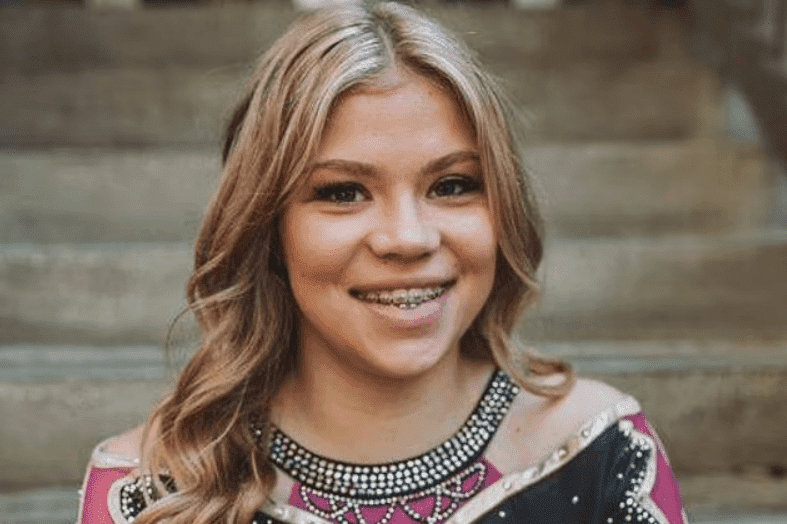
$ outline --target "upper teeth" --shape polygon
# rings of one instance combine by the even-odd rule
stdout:
[[[434,299],[441,295],[447,289],[443,286],[427,288],[400,289],[388,291],[384,291],[361,293],[355,295],[360,299],[366,301],[403,307],[414,307],[426,301]]]

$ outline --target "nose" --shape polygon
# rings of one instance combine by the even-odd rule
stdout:
[[[398,199],[393,205],[381,208],[379,223],[369,237],[369,245],[372,252],[377,256],[384,259],[411,259],[424,257],[436,251],[440,244],[440,234],[439,229],[430,218],[419,199],[409,196]]]

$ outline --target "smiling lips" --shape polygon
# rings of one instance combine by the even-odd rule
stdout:
[[[426,288],[395,289],[365,292],[351,291],[351,294],[356,298],[367,303],[386,305],[400,308],[401,309],[413,309],[424,303],[435,299],[441,296],[454,282]]]

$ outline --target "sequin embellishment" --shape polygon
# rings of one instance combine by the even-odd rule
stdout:
[[[388,464],[372,465],[353,464],[334,461],[309,452],[278,429],[273,430],[270,441],[270,457],[277,466],[300,483],[299,494],[311,512],[325,519],[342,524],[387,524],[398,508],[417,523],[432,524],[446,520],[461,503],[476,494],[484,485],[487,473],[486,463],[479,460],[520,389],[505,374],[499,370],[492,378],[476,408],[456,434],[444,443],[420,456]],[[376,508],[384,513],[369,523],[362,513],[370,508]],[[424,501],[429,501],[430,511],[417,511],[414,506],[422,507]],[[256,436],[261,436],[262,430],[254,428]]]
[[[654,485],[656,476],[656,461],[657,449],[653,440],[648,436],[634,429],[633,423],[627,420],[619,422],[619,429],[630,441],[625,449],[628,464],[623,465],[625,471],[620,471],[615,475],[618,481],[629,484],[613,513],[606,520],[607,524],[620,524],[635,523],[660,524],[668,522],[665,516],[652,500],[650,495]]]
[[[485,464],[478,461],[467,469],[437,485],[415,493],[398,497],[363,500],[351,497],[339,496],[310,488],[302,484],[299,487],[299,493],[311,512],[325,519],[344,524],[370,524],[363,513],[370,508],[385,508],[385,514],[377,519],[374,524],[387,524],[392,518],[398,507],[415,522],[431,524],[445,520],[455,511],[461,502],[472,497],[483,487],[487,472]],[[425,502],[430,508],[426,513],[416,508]]]
[[[155,485],[152,476],[148,475],[141,475],[125,483],[120,487],[119,491],[120,513],[124,520],[129,523],[133,522],[142,510],[146,508],[148,504],[160,499],[165,494],[161,494]],[[174,493],[176,490],[174,483],[171,478],[165,475],[160,475],[159,478],[163,485],[167,493]]]

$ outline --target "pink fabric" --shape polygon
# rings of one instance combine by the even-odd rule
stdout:
[[[636,429],[650,436],[657,445],[657,474],[651,497],[653,501],[665,515],[671,524],[684,524],[683,506],[678,486],[659,438],[642,413],[623,418],[631,421]],[[115,481],[128,475],[132,468],[104,468],[90,467],[85,485],[80,524],[114,524],[109,512],[107,498],[110,487]],[[483,457],[478,460],[486,467],[487,473],[480,489],[483,489],[499,480],[503,474]],[[434,503],[434,497],[427,497],[422,500],[412,502],[408,505],[420,515],[429,515]],[[300,494],[300,483],[295,483],[289,498],[289,504],[304,510],[310,511]],[[373,524],[379,521],[384,515],[386,509],[372,508],[361,509],[365,522]],[[400,508],[396,508],[390,524],[413,524],[413,520]],[[477,481],[477,477],[469,477],[462,486],[464,491],[470,490]],[[320,508],[329,509],[328,501],[315,498],[309,499]],[[355,515],[349,514],[347,519],[355,523]],[[457,508],[461,507],[467,501],[461,501]],[[443,503],[445,508],[449,502],[444,499]]]
[[[644,414],[640,412],[634,415],[623,417],[634,424],[635,429],[651,437],[657,445],[657,473],[655,483],[650,497],[667,518],[671,524],[680,524],[684,523],[683,512],[683,505],[678,485],[671,468],[663,446],[655,431],[651,426]]]
[[[482,457],[478,461],[486,467],[487,472],[479,491],[499,480],[503,476],[492,464]],[[409,507],[420,515],[429,516],[435,502],[435,497],[425,497],[424,499],[408,503]],[[385,514],[386,508],[360,508],[365,522],[372,524],[380,521]],[[310,511],[306,503],[300,495],[300,483],[296,482],[292,489],[288,503],[303,510]],[[397,506],[391,519],[390,524],[413,524],[414,522],[401,508]],[[478,480],[477,474],[465,480],[462,487],[465,492],[473,488]],[[321,509],[329,509],[329,502],[324,499],[312,497],[311,502]],[[348,507],[347,519],[351,522],[357,522],[357,518]],[[443,499],[442,503],[444,509],[450,504],[449,500]],[[466,499],[458,503],[457,509],[466,503]]]
[[[81,521],[77,524],[114,524],[108,509],[108,493],[111,486],[115,481],[126,476],[131,470],[131,468],[103,468],[91,467],[88,473],[88,477],[84,489],[84,496],[81,515]]]

